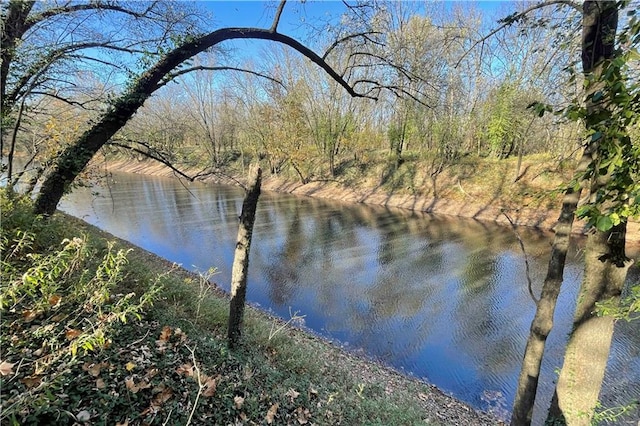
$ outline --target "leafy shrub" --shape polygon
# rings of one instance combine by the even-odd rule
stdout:
[[[158,285],[154,285],[139,297],[133,293],[118,293],[123,277],[123,268],[127,261],[127,250],[114,250],[114,244],[109,242],[103,250],[89,245],[86,237],[62,238],[56,230],[56,225],[31,215],[30,200],[23,198],[11,198],[1,191],[2,209],[1,255],[2,285],[0,289],[1,343],[3,350],[0,362],[0,386],[3,392],[1,422],[9,421],[14,424],[38,424],[65,423],[59,420],[69,401],[65,389],[74,379],[74,371],[88,359],[110,345],[115,325],[132,319],[139,320],[143,309],[151,304],[160,289]],[[42,244],[44,234],[49,241],[57,236],[58,242],[46,248]]]

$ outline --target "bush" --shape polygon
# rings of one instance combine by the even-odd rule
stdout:
[[[17,196],[9,197],[4,190],[0,194],[2,206],[1,258],[2,284],[0,290],[1,336],[3,352],[0,362],[0,385],[3,393],[1,423],[9,421],[14,424],[41,424],[64,423],[65,414],[75,398],[81,399],[81,395],[66,391],[79,369],[91,356],[110,346],[115,324],[140,319],[140,312],[152,302],[159,289],[156,284],[139,297],[134,293],[117,293],[123,277],[123,268],[127,261],[127,251],[114,249],[113,242],[101,247],[89,246],[86,237],[63,238],[58,224],[46,221],[31,214],[31,201]],[[44,241],[57,240],[56,244],[44,245]]]

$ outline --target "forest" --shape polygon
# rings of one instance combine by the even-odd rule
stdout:
[[[637,1],[554,1],[498,3],[491,10],[473,2],[423,2],[345,1],[323,6],[322,2],[251,3],[262,11],[261,20],[241,26],[224,26],[216,10],[232,6],[214,2],[27,1],[11,0],[2,4],[1,103],[3,186],[11,198],[24,194],[34,199],[31,212],[47,222],[65,193],[96,178],[98,161],[130,159],[159,161],[190,180],[219,175],[245,178],[252,163],[261,165],[264,175],[298,183],[335,182],[346,187],[380,187],[389,192],[437,198],[444,192],[437,179],[453,171],[495,170],[493,178],[523,183],[518,194],[510,196],[517,207],[551,205],[560,212],[542,293],[534,297],[537,308],[526,349],[510,424],[530,424],[545,341],[553,326],[553,313],[560,290],[569,237],[577,217],[589,226],[584,278],[564,361],[549,412],[549,422],[589,424],[595,412],[615,321],[637,319],[639,287],[625,288],[626,273],[634,262],[625,255],[627,224],[640,216],[640,24]],[[3,276],[20,270],[11,257],[24,250],[24,229],[2,226]],[[13,286],[3,286],[2,311],[10,312],[21,299]],[[542,187],[526,186],[534,173],[546,179]]]

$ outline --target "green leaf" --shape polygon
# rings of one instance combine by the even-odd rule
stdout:
[[[597,219],[596,226],[596,228],[600,231],[604,232],[609,230],[615,225],[609,216],[602,216]]]

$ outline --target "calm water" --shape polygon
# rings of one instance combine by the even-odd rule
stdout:
[[[512,230],[497,225],[382,208],[268,193],[261,195],[251,249],[248,300],[288,320],[292,311],[304,316],[305,326],[351,349],[361,351],[388,364],[431,383],[478,408],[499,413],[511,407],[534,304],[527,293],[524,258]],[[244,192],[234,187],[194,184],[184,185],[176,180],[114,173],[114,181],[107,187],[79,188],[63,200],[61,209],[150,251],[193,270],[205,271],[214,266],[219,272],[212,280],[228,291],[239,215]],[[626,403],[640,395],[640,332],[637,326],[618,325],[601,398],[606,406]],[[545,401],[550,400],[556,368],[561,367],[562,349],[574,309],[573,303],[582,272],[579,241],[569,255],[554,331],[548,339],[549,355],[544,362],[541,383]],[[537,294],[544,278],[552,235],[521,228],[520,233],[528,253],[532,277]],[[636,269],[629,276],[634,282],[640,278]]]

